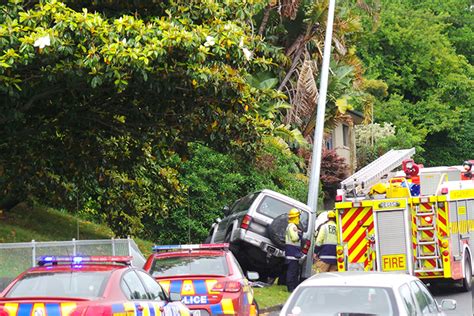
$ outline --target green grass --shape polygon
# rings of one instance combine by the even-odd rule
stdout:
[[[109,239],[114,236],[113,232],[105,225],[100,225],[86,220],[80,219],[70,214],[47,207],[32,207],[25,203],[20,203],[8,212],[1,213],[0,222],[0,243],[39,241],[65,241],[75,239]],[[135,241],[145,256],[151,253],[152,242],[134,238]]]
[[[278,305],[284,304],[290,294],[287,290],[286,286],[273,285],[268,287],[262,288],[254,288],[254,292],[255,298],[258,304],[260,309]]]

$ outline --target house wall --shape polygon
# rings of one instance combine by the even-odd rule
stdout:
[[[354,130],[352,126],[348,124],[340,123],[334,129],[332,133],[332,144],[338,155],[344,158],[349,167],[348,174],[354,174],[356,167],[356,160],[355,135]],[[347,138],[344,144],[344,125],[346,126]]]

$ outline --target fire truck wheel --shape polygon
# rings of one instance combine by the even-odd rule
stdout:
[[[472,269],[470,259],[466,258],[465,260],[464,269],[464,277],[462,281],[462,291],[467,292],[471,290],[472,284]]]

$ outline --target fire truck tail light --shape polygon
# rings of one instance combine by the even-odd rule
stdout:
[[[443,248],[447,248],[449,246],[449,242],[445,240],[441,242],[441,244]]]
[[[344,258],[342,257],[340,257],[336,260],[340,263],[343,263],[344,262]]]
[[[339,255],[339,256],[343,254],[343,250],[340,248],[338,249],[337,250],[337,255]]]
[[[420,202],[423,203],[429,203],[429,198],[427,197],[422,197],[421,199],[420,197]]]
[[[449,191],[448,188],[445,187],[441,189],[441,194],[445,195],[448,194]]]
[[[248,229],[249,226],[252,219],[252,217],[248,215],[245,215],[243,218],[243,219],[240,226],[243,229]]]
[[[432,217],[430,216],[425,216],[424,219],[425,221],[431,223],[432,221]]]
[[[442,253],[443,256],[448,256],[449,254],[450,253],[446,250],[445,249]]]
[[[305,244],[302,250],[303,254],[307,254],[311,246],[311,240],[307,239],[305,242]]]
[[[343,196],[341,195],[336,195],[335,202],[342,202],[343,198]]]

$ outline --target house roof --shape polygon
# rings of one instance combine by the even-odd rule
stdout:
[[[363,122],[365,117],[364,117],[363,113],[362,113],[358,111],[352,110],[348,110],[347,112],[351,117],[352,118],[355,125],[360,124]]]

